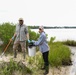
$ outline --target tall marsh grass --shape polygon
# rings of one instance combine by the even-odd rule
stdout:
[[[51,65],[51,66],[55,66],[58,67],[56,66],[66,65],[70,65],[71,63],[71,59],[70,55],[71,57],[71,52],[69,48],[61,43],[59,42],[49,42],[50,51],[49,52],[49,61]]]
[[[69,46],[76,46],[76,41],[72,40],[65,40],[67,41],[63,41],[62,43]]]

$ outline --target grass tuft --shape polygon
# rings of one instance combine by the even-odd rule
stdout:
[[[71,52],[69,48],[61,43],[59,42],[54,42],[50,44],[49,43],[50,48],[49,57],[49,61],[51,65],[51,66],[55,66],[58,67],[56,66],[66,65],[70,65],[71,63],[71,59],[70,55],[71,57]]]

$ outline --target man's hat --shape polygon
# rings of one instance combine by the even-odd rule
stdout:
[[[23,22],[23,18],[19,18],[19,22],[21,19]]]

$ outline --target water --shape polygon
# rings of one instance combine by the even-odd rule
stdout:
[[[76,47],[71,47],[70,45],[69,49],[70,47],[71,53],[74,55],[71,55],[72,65],[70,67],[70,74],[68,75],[76,75]]]
[[[49,41],[51,37],[56,37],[56,40],[54,41],[60,41],[71,40],[75,40],[76,42],[76,29],[45,29],[44,31],[45,31],[47,35],[48,33],[48,39]],[[31,29],[31,30],[36,32],[37,34],[38,30],[39,29]]]

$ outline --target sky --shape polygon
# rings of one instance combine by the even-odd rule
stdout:
[[[76,26],[76,0],[0,0],[0,23],[7,22],[17,23],[19,18],[23,17],[21,18],[23,18],[26,25],[37,25],[52,26]]]

